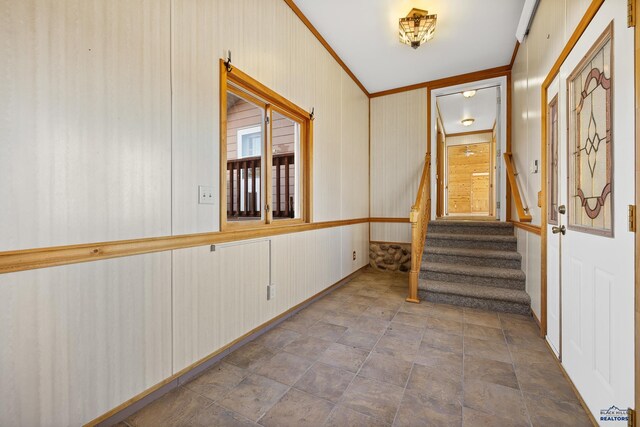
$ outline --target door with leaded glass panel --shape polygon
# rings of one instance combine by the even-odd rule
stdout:
[[[634,32],[626,26],[626,1],[615,0],[605,2],[564,63],[559,74],[559,111],[561,127],[559,142],[559,205],[566,205],[566,215],[560,215],[558,227],[566,226],[566,235],[560,237],[561,301],[561,335],[562,363],[596,419],[600,421],[601,413],[614,406],[623,409],[633,405],[634,353],[633,342],[634,278],[634,235],[627,228],[627,205],[634,203],[634,67]],[[618,425],[615,421],[605,425]]]

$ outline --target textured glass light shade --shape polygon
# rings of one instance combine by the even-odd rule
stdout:
[[[399,23],[399,36],[400,42],[408,45],[415,49],[433,38],[435,34],[437,15],[433,14],[429,16],[428,11],[414,8],[409,13],[406,18],[400,18]]]

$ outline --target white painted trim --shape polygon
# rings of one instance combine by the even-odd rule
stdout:
[[[499,86],[500,96],[500,113],[497,119],[497,130],[496,135],[497,143],[496,152],[504,153],[506,151],[507,101],[507,78],[505,76],[489,79],[476,81],[438,89],[431,90],[431,123],[436,123],[436,100],[439,95],[444,95],[472,89],[480,89],[495,86]],[[496,201],[500,201],[500,209],[496,209],[496,218],[502,221],[506,221],[506,175],[502,166],[502,162],[498,162],[496,173]],[[437,153],[437,132],[431,132],[431,153]],[[437,171],[437,156],[432,155],[431,162],[432,171]],[[432,174],[432,194],[437,194],[437,181]],[[432,218],[436,218],[436,203],[432,203]]]

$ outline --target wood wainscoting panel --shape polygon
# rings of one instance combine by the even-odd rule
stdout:
[[[352,226],[340,228],[342,235],[341,239],[342,241],[341,266],[342,270],[341,277],[345,277],[369,263],[369,224],[358,224]],[[355,260],[353,255],[355,250]]]
[[[115,259],[0,275],[0,402],[0,426],[81,425],[171,376],[171,252],[163,252]]]
[[[275,303],[267,300],[267,287],[269,283],[270,271],[269,261],[271,254],[271,243],[267,238],[258,240],[215,245],[215,251],[206,246],[173,251],[173,365],[172,374],[179,371],[204,357],[268,320],[268,305]]]
[[[370,223],[371,231],[371,240],[375,241],[390,242],[398,242],[411,243],[411,224],[407,222],[407,223]]]
[[[207,356],[260,325],[281,314],[368,264],[368,224],[358,224],[350,226],[329,228],[248,241],[217,245],[212,253],[210,246],[204,246],[174,251],[173,320],[174,338],[173,342],[174,374],[195,362]],[[275,296],[267,301],[267,287],[270,283],[274,285]],[[353,262],[351,252],[355,250],[358,256]]]

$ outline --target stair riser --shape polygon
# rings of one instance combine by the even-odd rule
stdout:
[[[471,257],[455,255],[437,254],[425,253],[423,255],[423,259],[429,262],[477,266],[496,267],[508,269],[521,269],[521,261],[516,259],[485,258],[479,257]]]
[[[446,239],[441,239],[430,237],[427,234],[426,246],[431,247],[444,247],[457,248],[480,249],[496,250],[513,251],[517,251],[517,242],[476,241],[470,240]]]
[[[513,227],[481,227],[459,226],[449,226],[438,223],[439,224],[430,224],[428,227],[428,232],[445,234],[490,235],[514,235]]]
[[[432,302],[448,304],[486,310],[504,312],[525,315],[530,315],[530,309],[529,305],[503,301],[482,299],[473,297],[444,294],[433,292],[420,291],[419,294],[420,299]]]
[[[443,282],[466,283],[477,285],[490,286],[510,289],[525,290],[526,287],[525,280],[509,279],[504,278],[488,277],[464,275],[421,270],[419,274],[419,278]]]

